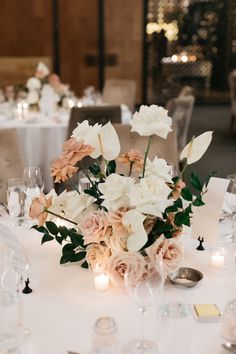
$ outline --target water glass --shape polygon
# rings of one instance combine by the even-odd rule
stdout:
[[[25,210],[26,195],[25,192],[25,186],[22,180],[20,179],[9,179],[8,182],[7,194],[8,208],[10,216],[14,219],[15,219],[15,223],[16,225],[20,225],[24,222]]]
[[[41,171],[39,167],[31,167],[31,166],[24,169],[23,179],[26,187],[26,194],[25,211],[26,215],[28,215],[31,204],[33,198],[39,196],[40,192],[42,192],[44,187],[43,179],[41,173]]]
[[[0,288],[0,349],[0,353],[20,354],[20,349],[22,346],[24,337],[24,333],[22,325],[22,308],[20,298],[18,293],[12,292],[8,289]]]
[[[93,330],[92,341],[92,353],[95,354],[117,354],[119,353],[118,346],[118,328],[116,323],[113,318],[109,317],[101,317],[95,322]]]
[[[222,335],[226,342],[225,344],[228,345],[232,345],[236,346],[236,299],[230,301],[226,304],[224,313],[222,321]]]
[[[165,292],[164,301],[159,307],[158,322],[158,335],[159,339],[158,342],[160,350],[160,354],[170,354],[174,353],[189,354],[190,350],[191,338],[192,330],[194,319],[191,305],[189,301],[190,300],[191,292],[189,294],[189,289],[181,289],[176,287],[175,289],[171,288],[169,293]]]

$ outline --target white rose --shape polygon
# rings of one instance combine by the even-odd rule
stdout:
[[[182,151],[180,156],[180,160],[182,160],[185,158],[187,159],[187,163],[188,165],[193,163],[199,160],[204,154],[208,148],[211,142],[213,133],[212,131],[208,131],[204,133],[195,138],[193,138],[190,142]]]
[[[26,100],[29,105],[37,104],[39,101],[39,95],[37,91],[29,91],[28,96],[27,94]]]
[[[36,69],[36,74],[37,72],[39,76],[43,78],[49,75],[49,73],[50,73],[48,68],[43,62],[39,62]]]
[[[120,208],[122,207],[126,207],[130,206],[130,203],[129,194],[131,186],[134,184],[134,180],[130,177],[126,177],[113,173],[107,177],[104,183],[99,184],[99,188],[100,192],[104,195],[100,198],[103,198],[104,200],[102,204],[104,206],[109,210],[111,210],[115,211]]]
[[[39,79],[34,77],[32,77],[28,79],[26,84],[26,88],[27,87],[29,91],[35,90],[39,90],[41,87],[41,83]]]
[[[171,205],[172,203],[168,198],[168,196],[172,190],[168,187],[166,183],[154,176],[150,177],[142,178],[139,183],[135,184],[131,189],[130,194],[130,200],[131,206],[134,206],[139,211],[145,214],[148,214],[160,217],[162,217],[162,214],[167,206]]]
[[[50,208],[50,210],[71,220],[77,223],[79,223],[83,217],[94,209],[93,203],[95,202],[95,198],[84,193],[79,194],[75,191],[68,192],[64,191],[58,196],[53,189],[47,196],[52,196],[52,205]]]
[[[161,137],[166,139],[169,132],[172,131],[171,126],[172,122],[172,118],[168,117],[168,111],[163,108],[163,107],[155,105],[147,106],[142,105],[139,112],[136,112],[133,116],[131,123],[132,128],[131,131],[139,133],[142,136],[150,136],[154,134]]]
[[[120,144],[118,136],[114,128],[110,122],[109,122],[103,126],[97,124],[91,126],[87,120],[77,124],[79,125],[74,130],[71,137],[75,137],[79,142],[83,140],[85,144],[91,145],[94,149],[91,155],[92,158],[97,158],[101,155],[107,160],[113,160],[119,155],[120,151]]]
[[[162,180],[165,182],[173,183],[172,182],[172,178],[170,174],[170,170],[171,168],[164,159],[159,158],[155,157],[153,161],[151,161],[148,159],[147,158],[145,173],[145,177],[155,176],[161,180]]]

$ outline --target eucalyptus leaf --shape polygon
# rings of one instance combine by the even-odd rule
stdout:
[[[106,175],[109,176],[111,174],[116,172],[116,164],[115,160],[113,160],[109,161],[109,162],[106,169]]]
[[[67,243],[62,249],[63,256],[65,254],[69,254],[74,253],[74,248],[75,248],[73,244],[69,243]]]
[[[35,225],[31,227],[41,233],[46,233],[49,231],[43,226],[42,226]]]
[[[205,205],[205,204],[202,199],[201,197],[195,197],[197,198],[193,201],[193,205],[197,207]]]
[[[84,251],[80,251],[82,252],[75,253],[72,258],[71,262],[76,262],[80,261],[84,259],[86,255],[86,252]]]
[[[89,166],[89,170],[92,174],[96,176],[98,174],[101,172],[100,166],[96,164],[93,164]]]
[[[82,263],[81,266],[82,268],[87,269],[89,268],[89,266],[87,262],[88,261],[86,261]]]
[[[59,228],[59,232],[64,240],[65,238],[66,240],[66,238],[68,235],[68,229],[64,226],[60,226]]]

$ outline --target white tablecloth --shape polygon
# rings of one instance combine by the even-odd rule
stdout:
[[[145,336],[159,343],[161,333],[156,324],[157,312],[154,307],[149,309],[143,324],[137,307],[124,291],[115,289],[100,293],[93,288],[93,275],[90,271],[81,269],[78,264],[59,265],[61,250],[60,246],[54,243],[48,243],[41,247],[41,235],[33,229],[29,231],[22,228],[12,228],[24,246],[29,258],[32,268],[32,273],[38,284],[30,295],[22,295],[24,310],[24,324],[32,332],[29,340],[30,354],[61,354],[66,350],[70,350],[85,354],[89,353],[90,347],[92,328],[95,321],[100,316],[105,315],[113,317],[118,325],[121,345],[134,338]],[[196,242],[188,238],[185,242],[186,246],[186,255],[183,264],[198,269],[204,274],[204,278],[195,288],[183,290],[191,293],[191,303],[216,303],[222,312],[226,303],[236,297],[236,266],[224,271],[212,269],[209,265],[210,252],[206,251],[202,252],[196,251]],[[221,354],[225,353],[221,346],[223,340],[220,333],[221,323],[197,323],[194,319],[191,334],[191,349],[190,354]],[[168,284],[166,288],[166,294],[171,291],[174,295],[177,290],[174,285]],[[9,225],[9,220],[2,216],[0,222]],[[183,330],[181,334],[186,337],[187,333]],[[146,333],[141,333],[142,327]],[[176,354],[187,354],[181,353],[175,351]]]
[[[53,161],[59,157],[62,151],[62,146],[66,139],[69,119],[69,113],[60,114],[56,115],[50,119],[44,117],[38,113],[31,114],[31,119],[27,122],[23,122],[12,119],[0,119],[0,129],[12,128],[16,128],[19,136],[23,157],[27,166],[33,166],[40,167],[43,175],[45,186],[45,191],[49,191],[53,187],[53,182],[49,172]],[[122,115],[122,123],[127,124],[130,122],[132,115],[127,106],[121,105]]]

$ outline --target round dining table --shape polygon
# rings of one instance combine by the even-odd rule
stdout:
[[[144,337],[156,342],[159,348],[158,354],[221,354],[226,353],[221,345],[223,341],[220,322],[199,323],[191,312],[191,327],[186,328],[186,323],[177,320],[172,327],[167,327],[163,334],[163,326],[159,315],[158,296],[143,318],[133,299],[129,297],[124,289],[111,287],[105,291],[99,291],[94,288],[94,275],[92,271],[80,268],[78,263],[60,265],[61,246],[54,242],[48,242],[41,246],[41,234],[35,230],[12,226],[9,216],[3,214],[0,218],[0,224],[7,226],[23,246],[28,257],[30,268],[32,293],[21,295],[23,304],[24,326],[31,332],[27,343],[27,354],[63,354],[66,350],[81,354],[91,353],[91,341],[94,323],[100,316],[108,316],[113,318],[118,325],[120,349],[118,354],[123,354],[122,349],[125,343],[133,339]],[[216,304],[222,313],[227,302],[236,297],[236,266],[233,262],[229,268],[224,270],[212,268],[210,264],[211,252],[207,247],[205,251],[196,251],[197,241],[191,238],[189,230],[182,237],[185,253],[182,265],[197,269],[203,274],[203,279],[193,288],[178,288],[167,280],[164,287],[163,297],[170,295],[174,297],[182,290],[182,301],[190,301],[191,305],[196,304]],[[187,341],[190,345],[189,352],[179,352],[177,343],[174,351],[166,352],[167,342],[178,343],[178,340]]]
[[[52,162],[59,157],[62,152],[62,147],[67,137],[67,132],[69,123],[70,113],[69,111],[59,111],[48,117],[44,116],[39,112],[29,112],[24,120],[15,119],[11,116],[0,114],[0,129],[4,129],[15,128],[17,131],[24,161],[26,166],[31,166],[40,167],[44,182],[44,187],[46,192],[50,191],[53,186],[53,180],[50,173]],[[121,105],[121,120],[123,124],[129,124],[133,115],[126,105]]]

